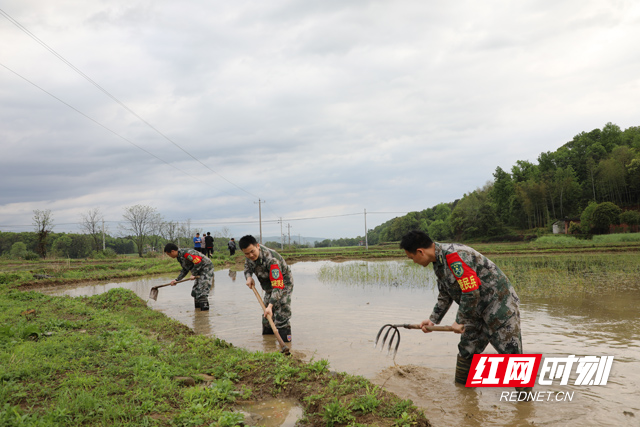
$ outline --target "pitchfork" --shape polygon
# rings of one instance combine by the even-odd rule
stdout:
[[[400,343],[400,333],[398,328],[402,327],[408,329],[422,329],[419,324],[385,324],[379,331],[376,337],[374,348],[376,347],[380,337],[386,328],[388,328],[383,338],[381,346],[381,352],[384,347],[386,341],[390,334],[391,334],[388,345],[388,354],[390,353],[395,338],[397,337],[397,341],[395,345],[393,357],[395,359]],[[426,326],[425,328],[430,331],[454,331],[451,326],[435,326]]]

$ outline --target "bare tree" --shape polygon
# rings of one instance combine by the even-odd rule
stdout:
[[[225,226],[226,227],[222,227],[221,229],[214,232],[214,236],[218,238],[227,239],[229,239],[231,236],[231,232],[229,228]]]
[[[160,234],[163,238],[169,242],[177,244],[179,237],[179,229],[180,225],[178,222],[170,221],[166,221],[161,223]]]
[[[156,209],[152,207],[144,205],[133,205],[135,206],[126,207],[123,217],[127,223],[123,228],[125,232],[134,237],[134,240],[138,247],[138,253],[141,258],[144,251],[144,247],[149,235],[153,232],[154,226],[157,216]]]
[[[229,228],[225,226],[220,229],[215,231],[213,235],[217,240],[214,241],[214,246],[216,250],[221,251],[226,250],[227,248],[228,241],[232,236],[231,232]]]
[[[46,258],[46,245],[48,237],[54,226],[51,210],[47,209],[48,210],[34,210],[33,223],[37,236],[37,250],[42,258]]]
[[[98,252],[101,248],[101,235],[103,231],[102,227],[104,221],[104,217],[101,212],[99,207],[90,210],[85,213],[81,214],[81,221],[80,225],[82,230],[92,238],[93,249]]]
[[[152,223],[150,237],[153,250],[157,250],[160,245],[160,240],[162,231],[162,227],[164,223],[164,219],[161,214],[155,213],[151,221]]]
[[[185,245],[189,246],[192,238],[191,221],[191,219],[187,219],[187,221],[179,226],[178,235],[178,241],[177,245],[180,246],[179,240],[182,238],[186,239],[187,244]]]

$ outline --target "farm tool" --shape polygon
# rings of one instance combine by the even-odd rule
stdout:
[[[396,339],[393,356],[394,360],[398,350],[400,342],[400,333],[398,328],[415,329],[422,329],[419,324],[385,324],[379,331],[376,337],[374,347],[375,348],[381,336],[386,329],[381,346],[381,350],[384,349],[385,343],[389,337],[388,348],[388,354],[390,353],[395,339]],[[451,326],[435,326],[426,326],[426,329],[430,331],[454,331]]]
[[[159,285],[152,287],[150,291],[149,298],[154,300],[155,302],[157,299],[159,291],[158,290],[159,288],[171,285],[171,283],[166,283],[168,284]],[[185,279],[175,282],[177,283],[175,284],[184,282],[189,280],[193,280],[200,277],[198,276],[193,276],[190,278]]]
[[[269,323],[271,327],[273,332],[277,339],[281,347],[281,353],[288,355],[291,353],[288,348],[282,339],[277,328],[276,327],[271,316],[266,316],[266,308],[262,299],[260,295],[256,289],[255,286],[251,286],[251,287],[262,308],[263,312]]]

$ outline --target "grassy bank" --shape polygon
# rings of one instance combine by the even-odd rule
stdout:
[[[73,282],[178,273],[177,261],[164,258],[120,258],[108,260],[54,260],[26,262],[3,261],[0,265],[0,426],[131,426],[150,425],[161,426],[240,425],[243,416],[238,410],[245,404],[277,397],[293,397],[305,411],[302,425],[319,426],[348,425],[407,426],[428,426],[428,420],[407,400],[402,400],[360,377],[331,372],[325,360],[308,363],[278,354],[253,353],[233,347],[217,339],[195,335],[191,329],[152,310],[132,292],[116,288],[102,295],[80,298],[46,296],[26,289],[33,287]],[[596,242],[594,247],[571,241],[530,244],[494,244],[475,248],[489,255],[511,278],[520,296],[575,297],[576,292],[595,292],[620,288],[640,280],[640,265],[637,261],[639,244],[632,242]],[[369,248],[336,248],[283,252],[288,262],[328,259],[336,261],[351,259],[374,260],[403,258],[405,254],[393,244]],[[357,274],[363,282],[424,282],[419,274],[428,269],[400,266],[397,271],[377,267],[362,269],[339,263],[338,274]],[[218,268],[231,265],[240,270],[243,258],[240,254],[233,260],[223,256],[215,261]],[[50,276],[37,280],[34,275]]]
[[[37,292],[20,290],[17,283],[0,284],[0,426],[198,426],[203,425],[232,426],[241,425],[244,415],[237,411],[243,404],[278,397],[295,398],[304,410],[303,425],[316,426],[351,425],[408,426],[429,426],[428,420],[407,400],[403,400],[373,385],[363,378],[329,371],[328,363],[323,360],[307,363],[279,354],[252,353],[232,346],[221,340],[195,335],[191,329],[151,309],[131,291],[118,288],[97,296],[80,298],[46,296]]]
[[[570,298],[583,293],[593,294],[613,292],[631,288],[640,281],[640,264],[638,260],[639,256],[638,252],[617,252],[615,253],[594,253],[586,254],[582,253],[546,255],[542,254],[533,254],[527,257],[498,255],[491,258],[505,273],[510,279],[521,297],[527,296],[553,298]]]
[[[79,259],[75,260],[61,259],[51,259],[32,261],[0,260],[0,284],[9,284],[26,288],[58,285],[79,282],[141,277],[160,274],[178,274],[180,267],[177,261],[166,256],[160,255],[158,256],[141,258],[126,256],[119,256],[115,258],[98,260],[92,259]],[[241,255],[233,258],[223,255],[216,255],[211,259],[217,269],[227,268],[240,260]]]
[[[154,257],[142,258],[130,256],[120,256],[110,259],[52,259],[31,261],[0,259],[0,284],[7,283],[17,284],[26,287],[33,287],[92,280],[103,280],[134,277],[177,272],[179,268],[176,261],[161,255]],[[596,236],[590,240],[583,240],[567,236],[544,236],[532,242],[502,243],[469,243],[467,244],[492,259],[497,259],[502,256],[566,255],[571,256],[596,254],[601,253],[640,253],[640,233]],[[352,260],[374,260],[407,259],[404,251],[400,249],[397,242],[362,247],[277,249],[290,264],[305,261],[316,261],[329,260],[337,262]],[[212,260],[217,268],[231,268],[239,271],[243,270],[244,256],[240,252],[232,258],[221,252],[215,254]]]
[[[571,254],[603,252],[621,253],[626,252],[640,252],[640,233],[629,233],[625,234],[619,234],[596,236],[588,240],[578,239],[570,236],[558,235],[545,236],[530,242],[487,243],[476,242],[464,243],[488,256],[499,255],[562,254],[562,253]],[[355,260],[372,260],[406,258],[404,251],[399,248],[399,241],[377,245],[371,245],[368,249],[360,246],[352,247],[308,248],[284,249],[274,248],[282,254],[289,263],[301,261],[330,260],[334,261]]]

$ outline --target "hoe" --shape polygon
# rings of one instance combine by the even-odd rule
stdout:
[[[158,290],[159,288],[171,285],[171,283],[160,285],[159,285],[152,287],[150,291],[149,298],[155,301],[157,300],[158,295],[159,291]],[[194,276],[189,278],[178,281],[175,283],[181,283],[190,280],[194,280],[192,279],[200,277],[198,276]]]

